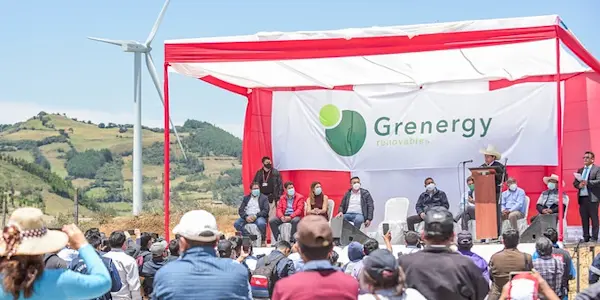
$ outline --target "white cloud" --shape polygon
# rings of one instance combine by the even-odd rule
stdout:
[[[133,112],[129,113],[123,112],[107,112],[85,109],[81,109],[56,106],[45,106],[34,103],[4,101],[0,101],[0,124],[9,124],[24,121],[36,115],[41,111],[49,113],[64,113],[68,116],[77,118],[80,120],[89,120],[95,123],[110,121],[119,124],[131,124],[133,119]],[[215,123],[215,125],[220,127],[238,137],[243,138],[243,124],[223,124]],[[163,128],[163,119],[142,118],[142,124],[149,127],[154,127]],[[181,120],[175,119],[173,120],[176,125],[181,125],[187,118]]]

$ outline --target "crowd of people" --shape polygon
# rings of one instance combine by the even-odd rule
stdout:
[[[405,234],[406,248],[394,255],[389,231],[384,237],[385,247],[381,247],[376,240],[370,239],[362,244],[355,241],[347,245],[348,262],[338,263],[339,254],[334,249],[332,230],[326,218],[318,214],[306,216],[298,222],[294,244],[283,240],[274,243],[272,251],[265,255],[255,255],[252,244],[239,234],[227,238],[218,231],[215,216],[203,210],[187,211],[173,230],[176,238],[168,242],[150,233],[115,231],[107,237],[97,229],[90,229],[83,233],[74,225],[65,225],[62,231],[50,230],[44,224],[42,211],[35,208],[23,208],[15,210],[4,230],[0,244],[2,287],[0,299],[279,299],[375,299],[379,300],[464,299],[568,299],[568,282],[576,276],[570,254],[558,246],[558,233],[550,228],[537,241],[533,255],[518,250],[519,234],[512,228],[502,233],[503,250],[493,255],[489,262],[472,252],[473,238],[468,231],[454,235],[454,216],[446,208],[436,207],[425,212],[423,233],[411,231]],[[578,300],[599,299],[600,291],[596,267],[590,267],[590,287],[577,296]]]

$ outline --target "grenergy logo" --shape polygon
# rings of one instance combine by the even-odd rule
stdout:
[[[320,123],[325,127],[325,134],[327,142],[332,150],[339,155],[347,157],[357,154],[364,144],[366,139],[367,129],[365,120],[358,112],[347,110],[340,111],[335,105],[329,104],[322,107],[319,114]]]

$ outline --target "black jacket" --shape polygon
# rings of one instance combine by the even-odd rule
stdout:
[[[422,213],[426,213],[429,208],[436,207],[445,207],[447,210],[449,207],[449,203],[446,194],[442,191],[437,188],[431,196],[428,192],[424,192],[420,195],[416,204],[416,211],[419,216]]]
[[[471,300],[482,300],[488,295],[489,287],[487,280],[482,275],[480,270],[470,258],[453,251],[446,247],[426,247],[421,251],[398,257],[399,264],[406,274],[406,287],[416,289],[427,299],[462,300],[466,299]]]
[[[600,169],[598,166],[592,165],[588,177],[588,182],[587,186],[590,199],[591,202],[598,202],[600,199]],[[579,191],[579,185],[580,182],[575,178],[572,185]],[[583,175],[583,168],[579,168],[577,172]],[[579,196],[579,192],[578,193],[578,203],[580,203]]]
[[[253,181],[259,183],[261,193],[267,196],[270,202],[277,202],[283,193],[283,187],[282,180],[280,174],[278,170],[273,168],[270,172],[265,172],[264,168],[260,168],[256,173]],[[265,182],[265,178],[267,185],[263,185]]]
[[[501,191],[501,184],[503,183],[503,179],[504,179],[504,183],[508,178],[508,174],[506,170],[506,167],[501,163],[497,161],[495,161],[489,166],[485,164],[484,164],[479,167],[488,167],[494,169],[496,173],[495,174],[496,193],[498,198],[498,196]]]
[[[262,194],[261,193],[258,199],[258,202],[260,210],[256,217],[262,217],[266,219],[268,219],[270,207],[269,209],[269,201],[267,196]],[[251,195],[247,195],[245,196],[244,196],[241,204],[238,210],[239,216],[244,219],[248,216],[245,211],[248,203],[251,198]]]
[[[360,188],[361,198],[361,206],[362,214],[365,220],[372,220],[373,216],[374,206],[373,199],[368,190]],[[345,214],[349,206],[350,197],[351,195],[352,189],[349,189],[342,199],[339,209],[339,212]]]

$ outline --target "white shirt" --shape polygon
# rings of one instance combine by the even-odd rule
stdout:
[[[113,249],[104,255],[106,257],[112,259],[121,279],[122,287],[118,292],[111,293],[112,299],[115,300],[142,300],[140,289],[140,282],[138,266],[136,260],[132,257],[126,254],[123,250],[117,249]]]
[[[256,216],[260,211],[259,203],[258,201],[258,197],[251,196],[250,200],[249,200],[245,209],[246,214],[250,216]]]
[[[582,173],[582,179],[587,181],[589,177],[591,170],[592,165],[588,166],[584,166]],[[589,196],[589,193],[586,185],[584,187],[580,189],[579,194],[581,196]],[[587,167],[587,171],[586,169]]]
[[[361,194],[360,190],[357,192],[351,191],[348,208],[346,213],[355,213],[362,214],[361,199]]]

